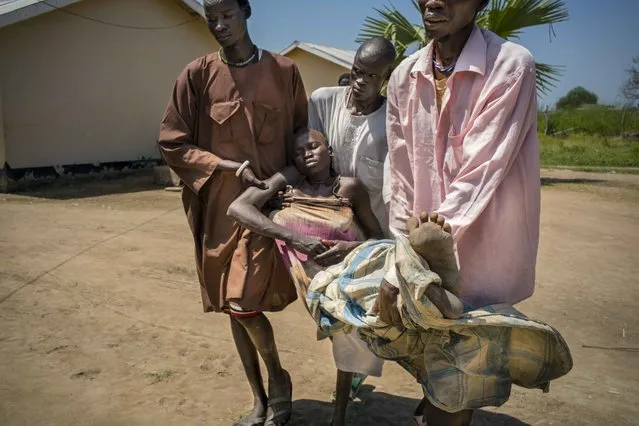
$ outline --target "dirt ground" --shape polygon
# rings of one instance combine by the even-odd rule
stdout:
[[[0,425],[229,425],[249,409],[250,397],[224,315],[203,314],[193,266],[191,240],[177,194],[153,187],[149,177],[140,176],[127,179],[49,188],[24,194],[0,196]],[[544,172],[541,242],[536,294],[519,307],[524,313],[558,327],[570,345],[575,363],[572,373],[553,383],[549,394],[513,388],[511,400],[501,408],[483,410],[476,415],[475,425],[630,425],[639,423],[639,323],[636,311],[639,292],[639,176],[599,175],[561,171]],[[313,323],[298,302],[282,313],[271,315],[285,368],[292,373],[294,385],[294,415],[290,425],[327,425],[335,375],[328,341],[316,342]],[[369,379],[359,400],[348,414],[352,425],[407,425],[421,393],[410,375],[388,362],[381,379]]]

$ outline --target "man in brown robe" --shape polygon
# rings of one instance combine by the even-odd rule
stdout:
[[[296,290],[273,241],[242,228],[227,217],[227,208],[249,185],[264,186],[263,180],[286,167],[291,160],[293,137],[296,131],[307,126],[307,104],[304,87],[298,70],[290,59],[256,48],[248,34],[247,22],[252,12],[248,0],[205,0],[204,5],[210,31],[222,47],[220,51],[200,58],[189,64],[179,75],[163,120],[158,143],[165,161],[184,183],[183,204],[195,241],[196,260],[205,312],[226,312],[230,314],[232,333],[254,396],[254,411],[238,425],[282,425],[290,418],[291,383],[289,375],[281,366],[270,323],[262,312],[282,310],[296,299]],[[263,384],[257,355],[258,351],[264,360],[269,376],[268,400]]]

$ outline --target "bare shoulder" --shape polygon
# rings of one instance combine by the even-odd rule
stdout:
[[[340,185],[339,194],[351,200],[356,200],[367,194],[366,189],[362,182],[359,178],[355,177],[340,177]]]

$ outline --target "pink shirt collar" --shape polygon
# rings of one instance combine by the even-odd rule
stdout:
[[[459,72],[473,72],[484,76],[486,67],[487,43],[481,30],[475,25],[458,59],[453,75]],[[411,69],[410,73],[413,77],[419,73],[430,79],[433,78],[432,57],[435,42],[431,41],[426,47],[419,52],[419,57]]]

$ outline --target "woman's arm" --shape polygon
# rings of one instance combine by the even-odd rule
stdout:
[[[248,187],[228,208],[227,215],[243,227],[261,235],[284,241],[299,251],[314,256],[327,250],[319,238],[302,235],[275,223],[264,215],[261,210],[268,201],[287,185],[293,184],[299,177],[299,173],[296,168],[291,166],[277,173],[265,181],[268,189],[261,189],[257,187]]]

